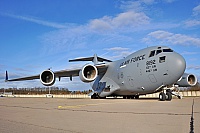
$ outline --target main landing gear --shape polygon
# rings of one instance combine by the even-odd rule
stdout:
[[[139,95],[130,95],[128,96],[123,96],[123,99],[139,99]]]
[[[106,97],[101,97],[97,94],[95,92],[92,96],[91,94],[91,99],[106,99]]]
[[[91,95],[91,99],[98,99],[99,98],[98,94],[94,93],[95,94]]]

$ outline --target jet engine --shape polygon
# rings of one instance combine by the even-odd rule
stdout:
[[[97,69],[94,65],[88,64],[86,64],[86,66],[85,64],[79,72],[79,75],[80,79],[84,82],[91,82],[95,80],[98,74],[98,70]]]
[[[188,87],[195,86],[197,83],[197,79],[195,75],[191,74],[184,73],[182,77],[178,80],[177,84],[182,87]]]
[[[42,84],[46,86],[50,86],[54,84],[55,82],[55,73],[54,75],[53,71],[49,70],[47,70],[43,71],[40,75],[40,80]]]

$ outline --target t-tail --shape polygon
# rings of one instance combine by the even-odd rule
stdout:
[[[93,57],[90,57],[80,58],[69,60],[69,62],[82,61],[92,61],[95,65],[99,63],[100,62],[107,61],[108,62],[112,62],[112,61],[104,58],[98,57],[95,53]]]

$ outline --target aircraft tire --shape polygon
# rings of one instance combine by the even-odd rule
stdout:
[[[165,101],[166,100],[166,96],[164,92],[161,92],[159,95],[159,100],[161,101]]]
[[[91,97],[91,99],[98,99],[98,96],[95,92]]]
[[[139,99],[139,95],[137,95],[136,94],[135,99]]]
[[[176,96],[180,99],[182,99],[182,97],[180,96]]]
[[[172,95],[168,90],[166,93],[166,99],[167,101],[171,101],[172,99]]]
[[[131,96],[127,96],[127,99],[131,99]]]

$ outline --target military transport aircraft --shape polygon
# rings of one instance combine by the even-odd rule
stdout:
[[[153,93],[160,92],[159,99],[162,101],[168,100],[169,102],[172,98],[172,95],[175,95],[180,98],[182,97],[177,93],[174,90],[177,86],[182,87],[186,87],[193,86],[197,83],[197,79],[195,75],[191,74],[184,73],[186,67],[186,63],[183,57],[168,47],[164,46],[155,46],[151,47],[148,47],[133,53],[121,60],[113,61],[99,57],[96,54],[92,57],[73,59],[68,62],[81,61],[92,61],[94,64],[86,64],[81,68],[70,70],[53,71],[49,69],[44,71],[37,75],[33,76],[19,78],[13,79],[8,79],[8,74],[6,70],[6,82],[15,81],[31,80],[36,79],[40,79],[41,83],[46,86],[50,86],[54,84],[57,77],[60,81],[62,77],[69,77],[71,81],[73,77],[78,75],[83,82],[90,82],[93,90],[93,94],[91,96],[92,99],[100,98],[104,98],[110,96],[121,96],[128,99],[134,98],[138,99],[140,95],[150,94]]]

